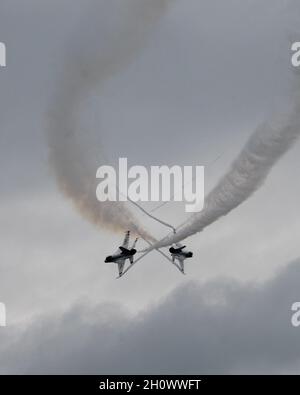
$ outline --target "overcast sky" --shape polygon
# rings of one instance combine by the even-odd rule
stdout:
[[[154,251],[121,280],[116,280],[116,267],[103,264],[105,256],[114,251],[123,236],[94,226],[81,216],[59,190],[49,160],[49,149],[46,135],[57,94],[65,79],[72,80],[78,62],[86,63],[83,76],[99,72],[89,62],[95,52],[100,59],[118,48],[122,22],[140,17],[133,9],[135,0],[88,1],[78,0],[2,0],[0,6],[0,40],[7,45],[7,67],[0,70],[0,162],[1,166],[0,179],[0,301],[6,303],[8,327],[0,329],[1,372],[149,373],[207,373],[296,372],[300,365],[299,331],[290,325],[290,305],[300,297],[298,268],[300,251],[299,193],[299,143],[276,165],[264,186],[248,202],[186,242],[195,255],[187,264],[187,276],[183,276]],[[206,168],[206,190],[212,189],[258,124],[288,107],[297,85],[297,75],[290,66],[290,41],[300,41],[299,23],[300,9],[296,1],[173,0],[139,46],[102,84],[95,84],[82,99],[78,120],[87,152],[91,149],[103,151],[113,164],[121,156],[128,157],[130,165],[206,165],[222,154],[217,162]],[[176,226],[185,216],[182,206],[170,204],[156,213]],[[166,230],[135,213],[156,236],[164,235]],[[92,146],[89,136],[99,137],[102,146]],[[83,358],[74,362],[72,355],[74,349]]]

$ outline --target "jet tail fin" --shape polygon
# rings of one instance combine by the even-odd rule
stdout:
[[[138,240],[138,238],[136,238],[131,248],[134,249]]]

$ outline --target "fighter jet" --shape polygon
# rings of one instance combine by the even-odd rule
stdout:
[[[169,251],[171,254],[173,264],[177,264],[175,262],[175,260],[177,260],[179,265],[180,266],[176,265],[180,271],[184,274],[185,274],[184,269],[184,263],[185,259],[190,258],[193,256],[193,253],[189,251],[185,251],[183,250],[187,247],[184,245],[180,245],[182,244],[177,243],[174,248],[173,245],[169,250]]]
[[[122,276],[126,260],[129,259],[131,266],[134,262],[134,258],[133,258],[137,251],[135,248],[136,243],[138,239],[135,239],[135,240],[131,248],[129,248],[130,231],[125,232],[125,237],[122,246],[119,246],[116,252],[112,255],[106,257],[105,262],[106,263],[116,263],[118,266],[119,276]]]

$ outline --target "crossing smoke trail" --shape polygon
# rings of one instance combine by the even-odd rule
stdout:
[[[235,161],[234,161],[229,170],[223,177],[212,191],[208,194],[203,211],[193,215],[183,224],[178,228],[176,234],[171,234],[153,245],[148,251],[154,248],[160,248],[182,240],[200,231],[227,214],[246,200],[256,191],[262,186],[272,168],[276,163],[292,146],[296,142],[300,135],[300,104],[293,109],[289,115],[282,118],[276,122],[262,124],[250,138]]]
[[[65,72],[58,84],[58,88],[53,105],[50,111],[50,123],[47,135],[50,151],[50,162],[60,189],[74,204],[77,210],[88,220],[92,223],[115,231],[128,229],[149,239],[154,240],[143,228],[133,216],[125,204],[120,202],[99,202],[96,197],[96,169],[106,161],[100,152],[99,137],[80,118],[86,107],[84,101],[95,87],[101,88],[103,82],[124,68],[144,46],[147,37],[166,10],[169,0],[112,0],[108,1],[93,1],[86,18],[82,18],[80,31],[77,37],[73,36],[72,41],[66,50],[70,52],[66,56]]]

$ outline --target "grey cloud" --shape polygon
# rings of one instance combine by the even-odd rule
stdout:
[[[135,316],[131,316],[118,305],[104,304],[94,307],[81,303],[63,314],[40,318],[24,331],[15,331],[14,335],[6,328],[6,346],[2,346],[1,373],[8,373],[133,374],[183,374],[278,373],[295,372],[300,365],[300,330],[291,325],[291,305],[300,298],[299,289],[300,273],[299,268],[300,260],[296,260],[278,273],[276,277],[263,284],[242,284],[229,279],[218,279],[205,284],[190,282],[174,291],[162,302]]]

